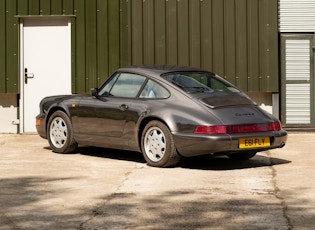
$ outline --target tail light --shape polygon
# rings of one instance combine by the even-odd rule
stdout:
[[[227,126],[197,126],[195,129],[194,133],[197,134],[226,134],[227,132]]]
[[[248,133],[262,132],[273,131],[277,131],[281,130],[281,126],[280,122],[271,122],[273,123],[257,124],[249,124],[237,125],[217,126],[197,126],[195,129],[194,133],[197,134],[227,134]]]

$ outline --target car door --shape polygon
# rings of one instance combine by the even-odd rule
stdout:
[[[112,141],[116,138],[119,138],[120,145],[124,144],[124,138],[127,144],[129,136],[124,135],[126,124],[130,127],[130,122],[136,123],[141,112],[139,108],[133,109],[134,102],[137,100],[137,96],[146,79],[145,77],[136,74],[124,73],[117,73],[100,89],[97,96],[93,96],[82,99],[79,104],[78,113],[79,128],[80,134],[82,134],[90,137],[97,141],[95,138],[99,138],[103,142]],[[104,140],[104,137],[108,137],[109,139]],[[129,134],[130,130],[128,130]]]
[[[100,97],[98,98],[94,97],[89,98],[85,98],[81,100],[79,106],[78,110],[79,116],[79,130],[81,134],[98,135],[116,137],[122,136],[125,124],[128,111],[125,109],[129,108],[129,103],[124,99],[118,98]]]

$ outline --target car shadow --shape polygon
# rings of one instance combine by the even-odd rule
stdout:
[[[76,154],[80,154],[85,155],[97,157],[104,158],[114,159],[128,161],[140,163],[146,163],[145,159],[143,157],[142,153],[130,151],[113,149],[104,148],[96,147],[83,146],[78,148],[75,152]]]
[[[233,160],[225,156],[217,156],[207,155],[188,158],[183,158],[179,164],[178,167],[193,169],[206,170],[233,170],[251,168],[266,167],[276,165],[287,164],[292,162],[284,159],[264,156],[259,154],[250,159],[246,160]]]
[[[290,161],[283,159],[265,156],[258,153],[256,156],[248,160],[232,160],[225,156],[218,156],[206,155],[194,157],[183,157],[180,161],[175,167],[191,169],[208,170],[231,170],[251,168],[264,167],[268,166],[285,164],[292,163]],[[107,158],[128,161],[146,164],[145,160],[142,154],[138,152],[129,151],[112,149],[103,148],[95,147],[79,147],[75,153],[75,154],[79,154],[103,158]]]

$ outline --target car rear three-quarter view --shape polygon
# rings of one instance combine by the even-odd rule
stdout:
[[[91,89],[91,95],[77,95],[57,96],[45,98],[40,102],[40,113],[37,117],[36,124],[37,130],[40,136],[47,139],[53,151],[63,153],[74,152],[78,145],[86,145],[142,152],[148,166],[167,167],[176,165],[182,157],[189,157],[207,154],[215,154],[226,155],[233,159],[248,159],[254,156],[258,152],[285,146],[287,135],[286,131],[282,129],[280,121],[272,115],[263,110],[244,93],[228,82],[211,72],[191,68],[172,66],[134,66],[119,69],[99,88]]]

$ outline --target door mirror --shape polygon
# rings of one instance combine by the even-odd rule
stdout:
[[[92,96],[97,97],[98,95],[98,88],[92,88],[91,90],[91,94]]]

